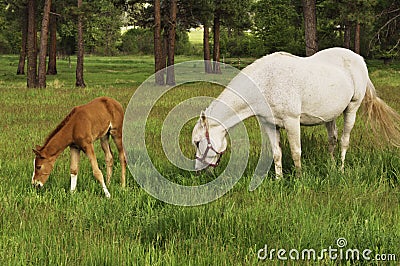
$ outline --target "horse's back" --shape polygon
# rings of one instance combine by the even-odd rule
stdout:
[[[358,83],[362,84],[365,79],[361,78],[357,81],[358,77],[362,76],[363,70],[357,73],[358,70],[352,70],[351,66],[359,64],[362,66],[363,60],[339,48],[337,52],[333,49],[325,52],[320,52],[311,57],[300,57],[287,53],[279,52],[262,57],[243,71],[252,78],[263,92],[274,114],[276,120],[284,120],[287,116],[296,117],[300,116],[303,124],[317,124],[333,120],[344,111],[349,103],[357,93],[355,86]],[[365,92],[365,85],[363,89],[356,89],[361,91],[360,96]],[[344,66],[350,62],[349,67]]]

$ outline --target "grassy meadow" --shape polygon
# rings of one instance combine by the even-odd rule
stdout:
[[[135,90],[153,72],[153,59],[149,57],[86,57],[84,74],[87,87],[83,89],[75,88],[75,57],[70,69],[66,60],[58,60],[58,76],[48,76],[47,89],[26,89],[26,77],[15,75],[19,57],[2,55],[0,61],[0,265],[253,265],[264,262],[276,265],[285,264],[326,265],[370,264],[383,265],[383,261],[331,260],[326,252],[319,260],[279,261],[276,250],[292,250],[315,249],[318,257],[323,249],[338,248],[336,240],[343,237],[348,241],[344,249],[371,250],[371,258],[377,254],[396,254],[396,261],[384,262],[395,266],[400,260],[400,152],[398,148],[374,144],[372,134],[359,118],[353,131],[344,174],[328,157],[325,127],[302,127],[303,175],[297,179],[293,173],[293,166],[286,136],[282,139],[285,180],[275,181],[268,177],[253,193],[247,190],[259,153],[259,130],[253,118],[246,122],[252,145],[248,166],[243,177],[227,194],[212,203],[195,207],[183,207],[166,204],[147,194],[135,181],[131,174],[127,175],[127,188],[123,189],[119,186],[120,166],[114,145],[114,174],[110,187],[111,199],[106,199],[101,188],[93,176],[88,160],[84,155],[81,159],[77,190],[74,194],[69,193],[69,150],[65,151],[59,158],[43,190],[38,191],[31,187],[33,148],[42,144],[45,138],[74,106],[85,103],[98,96],[109,96],[119,100],[125,108]],[[148,123],[148,148],[159,171],[182,182],[189,179],[202,183],[212,180],[213,174],[196,175],[172,168],[164,155],[160,142],[162,120],[174,104],[195,95],[217,96],[223,88],[202,83],[183,85],[157,104]],[[400,63],[385,65],[378,61],[368,62],[372,79],[380,95],[387,103],[400,112]],[[180,144],[186,155],[192,155],[194,151],[190,144],[192,121],[182,129]],[[274,260],[258,260],[258,253],[267,245],[268,253],[274,248]],[[100,168],[105,174],[105,161],[99,143],[95,143]],[[220,168],[224,166],[230,156],[224,156]],[[177,57],[178,62],[192,59],[187,57]],[[224,170],[217,168],[214,175]]]

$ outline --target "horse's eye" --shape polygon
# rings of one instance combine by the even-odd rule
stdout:
[[[197,141],[193,144],[195,144],[198,149],[199,147],[199,145],[200,141]]]
[[[42,166],[41,165],[37,165],[39,166],[36,166],[36,170],[40,170]]]

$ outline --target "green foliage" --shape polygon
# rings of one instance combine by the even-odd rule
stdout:
[[[283,50],[300,55],[305,53],[302,0],[241,0],[225,1],[203,0],[190,0],[186,1],[178,1],[177,35],[176,54],[202,55],[202,47],[198,44],[192,44],[188,41],[186,31],[191,28],[207,23],[211,29],[214,14],[217,10],[221,16],[221,54],[227,56],[246,56],[259,57],[268,53]],[[75,54],[77,14],[82,14],[84,18],[85,46],[87,54],[115,55],[120,52],[134,54],[149,54],[153,52],[151,31],[153,24],[153,15],[152,0],[131,0],[127,1],[111,0],[88,0],[83,2],[82,8],[78,10],[75,0],[55,1],[58,23],[58,49],[62,54]],[[368,57],[391,59],[400,56],[400,39],[399,34],[400,2],[392,0],[345,0],[341,1],[329,0],[318,0],[317,5],[318,49],[344,45],[344,31],[350,28],[351,48],[354,42],[354,28],[357,22],[361,24],[361,54]],[[19,53],[21,42],[21,27],[26,5],[25,0],[8,1],[0,1],[0,54],[11,53]],[[120,27],[129,25],[143,29],[144,36],[121,35]],[[166,31],[168,23],[168,1],[162,1],[162,28]],[[37,20],[40,24],[42,1],[39,1]]]
[[[261,40],[257,38],[254,34],[246,32],[238,34],[231,34],[230,36],[226,30],[222,30],[221,35],[220,42],[221,50],[221,54],[226,57],[259,57],[265,55],[265,49],[263,45]]]
[[[304,33],[301,13],[299,13],[292,0],[280,0],[276,1],[270,0],[260,0],[255,3],[253,8],[254,16],[254,33],[261,41],[262,48],[258,48],[264,50],[264,54],[282,50],[287,51],[297,54],[304,54],[305,51],[304,46]]]
[[[86,19],[85,22],[85,49],[92,53],[104,55],[115,55],[117,52],[117,47],[121,36],[120,29],[122,25],[122,10],[114,5],[112,0],[97,0],[95,1],[91,1],[85,12]]]
[[[122,41],[119,50],[125,54],[153,54],[154,50],[154,43],[153,39],[154,35],[152,29],[146,29],[139,28],[135,29],[130,29],[122,35]]]
[[[125,32],[122,36],[122,40],[119,49],[122,53],[126,54],[147,55],[153,54],[154,50],[154,34],[152,29],[144,28],[133,28]],[[176,32],[176,36],[175,51],[176,55],[184,55],[182,54],[190,55],[192,51],[192,48],[189,41],[189,37],[187,32],[178,28]]]
[[[377,15],[375,20],[376,22],[373,26],[373,31],[374,35],[370,42],[371,49],[372,55],[378,58],[388,59],[399,58],[400,56],[400,41],[399,37],[400,25],[400,3],[397,1],[379,1],[375,7],[375,12],[379,15]]]
[[[21,2],[17,1],[10,3],[5,2],[7,1],[1,1],[0,4],[0,54],[6,54],[17,53],[20,51],[21,39],[21,23],[23,11],[24,9]]]

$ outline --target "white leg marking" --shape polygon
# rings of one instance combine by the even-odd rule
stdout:
[[[71,192],[75,191],[77,183],[77,175],[71,174],[71,186],[70,188]]]
[[[102,187],[106,197],[108,198],[112,197],[111,196],[105,184],[103,184]]]

